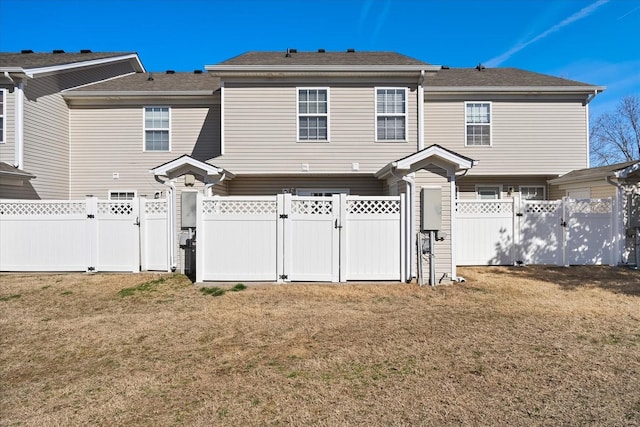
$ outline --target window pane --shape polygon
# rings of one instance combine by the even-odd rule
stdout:
[[[2,117],[0,117],[0,142],[4,142],[3,137],[4,122],[4,118]]]
[[[148,151],[169,151],[169,131],[162,131],[148,130],[145,132],[146,136],[145,149]]]

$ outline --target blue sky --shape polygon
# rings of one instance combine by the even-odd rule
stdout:
[[[38,51],[91,49],[95,51],[137,51],[149,71],[199,69],[250,50],[284,50],[289,47],[305,50],[327,49],[388,50],[395,51],[435,64],[456,67],[473,67],[480,63],[490,66],[515,67],[605,86],[609,89],[593,101],[591,107],[593,115],[613,109],[618,99],[625,95],[640,94],[640,0],[279,0],[0,0],[0,51],[28,49]]]

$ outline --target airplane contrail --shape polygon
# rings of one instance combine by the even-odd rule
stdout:
[[[513,55],[530,45],[569,25],[574,22],[586,17],[593,13],[596,9],[610,1],[611,0],[599,0],[573,14],[559,23],[554,25],[545,31],[525,42],[522,42],[513,47],[506,52],[486,62],[485,65],[489,67],[496,67],[508,59]]]

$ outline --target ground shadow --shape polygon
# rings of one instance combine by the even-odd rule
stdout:
[[[525,266],[523,267],[503,267],[516,277],[533,279],[555,284],[566,290],[584,289],[590,287],[603,289],[615,293],[640,297],[640,271],[621,267],[599,266],[573,266],[569,267],[549,266]]]

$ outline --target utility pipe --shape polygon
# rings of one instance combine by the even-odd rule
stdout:
[[[20,81],[16,84],[16,89],[14,92],[14,118],[15,122],[14,127],[15,131],[14,154],[15,167],[19,169],[24,169],[24,83]]]
[[[424,88],[423,86],[425,71],[421,70],[417,88],[417,98],[418,126],[418,151],[424,150]]]
[[[410,209],[406,209],[407,217],[405,222],[407,225],[408,230],[407,235],[407,245],[408,249],[406,253],[406,262],[407,282],[408,282],[414,277],[413,260],[413,252],[416,248],[415,221],[415,186],[414,173],[406,175],[401,178],[406,184],[407,203]]]

